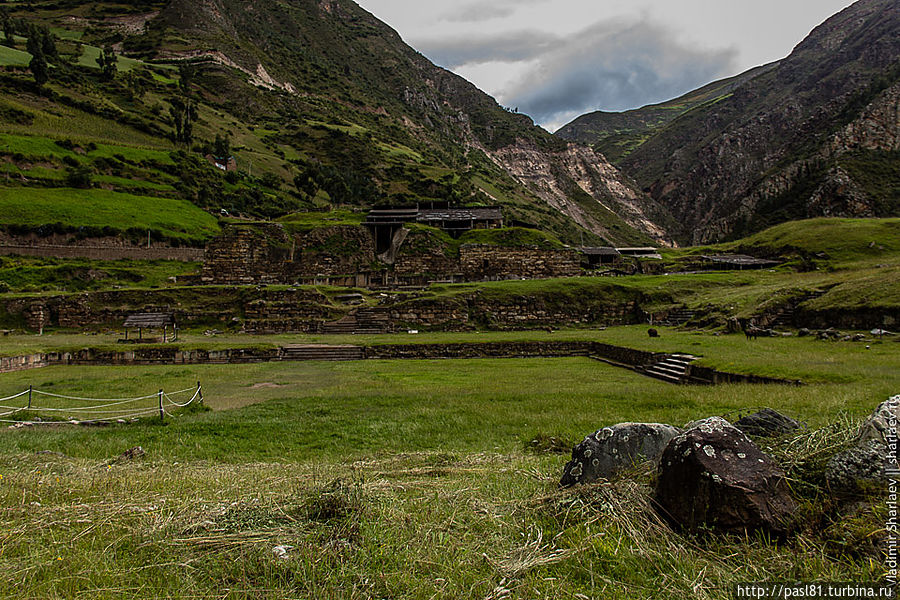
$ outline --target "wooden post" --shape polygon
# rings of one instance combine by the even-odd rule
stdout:
[[[165,421],[164,420],[163,397],[163,389],[160,389],[158,393],[159,409],[159,413],[161,422]]]
[[[31,385],[29,386],[28,397],[28,409],[31,409],[32,405],[32,398],[33,386]]]
[[[202,405],[203,403],[203,399],[201,383],[199,380],[197,383],[197,391],[199,399],[199,403]]]

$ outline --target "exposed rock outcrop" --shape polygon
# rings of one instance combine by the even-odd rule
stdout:
[[[611,227],[619,219],[660,243],[670,245],[671,238],[662,224],[671,218],[661,206],[651,200],[603,157],[588,147],[570,143],[564,151],[549,152],[518,139],[516,143],[488,153],[494,160],[551,207],[567,215],[584,227],[601,235],[613,243],[623,244],[620,234]]]
[[[738,533],[760,530],[779,536],[788,532],[790,518],[797,506],[790,495],[783,470],[741,432],[723,419],[715,417],[699,422],[669,443],[660,459],[655,497],[659,512],[676,527],[691,531],[704,527],[712,527],[723,532]]]
[[[853,491],[859,482],[885,482],[892,473],[896,474],[898,470],[898,459],[897,438],[900,421],[900,394],[879,405],[873,413],[861,426],[856,443],[853,447],[831,458],[826,466],[826,479],[832,488],[841,491]]]
[[[565,467],[560,483],[560,487],[567,487],[577,484],[589,483],[601,478],[608,478],[643,461],[657,461],[670,440],[680,433],[680,429],[670,425],[651,423],[623,423],[603,428],[588,436],[572,449],[572,459]]]
[[[744,416],[734,423],[734,426],[745,434],[760,437],[775,437],[793,432],[800,428],[800,424],[795,420],[780,413],[770,408],[765,408],[752,414]]]

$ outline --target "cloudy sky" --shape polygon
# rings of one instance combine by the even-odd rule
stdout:
[[[674,98],[701,85],[783,57],[816,26],[835,13],[852,4],[851,0],[494,0],[489,2],[466,0],[356,0],[359,4],[398,31],[405,41],[436,63],[468,79],[509,108],[517,108],[551,131],[582,114],[595,110],[620,111]]]

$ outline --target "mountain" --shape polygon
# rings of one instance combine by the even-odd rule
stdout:
[[[820,216],[890,216],[900,214],[900,5],[894,0],[860,0],[813,30],[786,58],[764,69],[749,72],[734,88],[684,112],[657,129],[618,162],[618,166],[678,219],[682,226],[672,232],[682,242],[700,243],[734,238],[787,220]],[[577,119],[566,131],[577,131],[582,126]]]
[[[666,212],[598,154],[550,135],[525,116],[507,111],[464,79],[436,66],[401,40],[397,33],[350,0],[263,0],[251,3],[234,0],[173,0],[169,2],[81,2],[69,0],[5,4],[17,32],[0,53],[4,85],[0,94],[0,135],[33,136],[70,143],[82,150],[89,145],[120,143],[129,138],[124,128],[134,130],[132,140],[143,147],[176,153],[175,168],[134,167],[148,184],[170,186],[186,200],[213,212],[220,208],[248,216],[274,218],[290,212],[336,206],[362,207],[430,202],[503,206],[508,222],[545,229],[570,242],[585,241],[627,244],[667,241]],[[22,68],[30,59],[23,40],[32,24],[44,25],[58,37],[59,58],[51,59],[50,81],[39,91]],[[29,185],[58,186],[69,168],[56,153],[37,153],[34,142],[31,153],[6,153]],[[235,154],[239,170],[230,175],[203,172],[199,158],[216,150]],[[107,164],[90,159],[90,151],[72,158],[113,191],[120,191]],[[105,47],[118,54],[118,72],[111,79],[94,60]],[[61,130],[47,125],[63,112],[71,116]]]
[[[699,106],[719,101],[745,82],[768,70],[777,66],[777,62],[755,68],[736,76],[713,82],[672,100],[622,112],[595,111],[581,116],[557,130],[554,134],[567,140],[591,146],[614,164],[618,163],[648,139],[678,117]]]

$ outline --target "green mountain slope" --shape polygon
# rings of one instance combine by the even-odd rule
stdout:
[[[606,140],[599,143],[605,150],[612,146],[619,167],[678,219],[680,226],[670,231],[683,243],[699,243],[736,238],[788,220],[827,216],[849,217],[900,216],[900,122],[897,118],[900,82],[900,6],[894,0],[860,0],[816,28],[788,57],[759,72],[750,71],[730,92],[686,110],[664,124],[652,118],[670,103],[618,117],[620,124],[606,117]],[[585,128],[596,121],[586,117],[577,127]],[[646,127],[637,117],[651,122],[649,132]]]
[[[582,174],[569,164],[570,145],[535,126],[527,116],[508,112],[468,82],[431,64],[384,24],[349,0],[239,2],[235,0],[174,0],[170,2],[37,2],[8,4],[10,18],[20,25],[8,54],[1,54],[0,133],[29,138],[25,152],[0,143],[13,186],[74,187],[74,171],[89,172],[81,187],[133,192],[140,188],[154,195],[183,199],[209,211],[273,218],[293,212],[339,206],[360,207],[428,202],[503,206],[508,220],[550,231],[565,241],[590,240],[625,244],[666,239],[666,233],[647,214],[664,212],[597,154],[584,159],[593,183],[585,190]],[[59,58],[50,59],[50,80],[39,90],[20,57],[31,24],[47,25],[56,37]],[[203,160],[203,154],[230,151],[237,159],[237,172],[221,174]],[[118,54],[118,72],[111,78],[100,69],[96,59],[107,46]],[[524,153],[547,175],[539,180],[525,176],[518,162]],[[127,157],[134,150],[163,153],[168,159]],[[78,156],[62,156],[54,142],[72,143]],[[118,148],[101,156],[89,146]]]
[[[775,67],[777,62],[747,71],[739,75],[710,83],[673,100],[623,112],[596,111],[581,116],[557,130],[554,134],[567,140],[591,145],[614,164],[618,164],[645,141],[681,115],[699,106],[716,102],[726,97],[736,88],[754,77]]]

